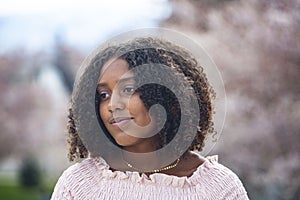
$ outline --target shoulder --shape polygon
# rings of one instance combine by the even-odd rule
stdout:
[[[246,191],[241,181],[237,175],[231,170],[218,162],[218,156],[210,156],[205,158],[205,161],[197,169],[192,176],[190,180],[195,185],[203,192],[210,195],[212,199],[248,199]]]
[[[82,177],[87,178],[92,177],[93,174],[97,169],[93,158],[88,158],[84,160],[83,160],[80,162],[74,164],[68,168],[64,171],[59,179],[59,181],[66,179],[68,180],[68,181],[64,183],[71,183],[76,181],[77,179],[78,181],[78,177]]]
[[[81,188],[80,185],[91,182],[93,181],[95,172],[96,172],[97,168],[95,164],[94,159],[90,158],[88,158],[71,166],[64,171],[58,180],[55,186],[51,199],[71,199],[74,194],[74,192],[80,192],[80,191],[74,191],[74,188],[78,188],[78,190],[82,189]]]

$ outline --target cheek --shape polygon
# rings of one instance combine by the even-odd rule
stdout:
[[[107,121],[104,119],[108,118],[108,115],[106,111],[105,112],[106,108],[105,110],[105,105],[101,104],[100,104],[99,108],[99,112],[100,116],[103,121]]]
[[[130,114],[134,115],[135,118],[139,120],[140,121],[136,123],[138,123],[147,124],[151,121],[150,116],[148,111],[144,105],[143,101],[142,101],[138,95],[134,96],[129,100],[128,109],[130,113]]]

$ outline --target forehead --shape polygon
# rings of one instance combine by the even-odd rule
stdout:
[[[103,66],[100,73],[99,80],[98,82],[100,83],[105,82],[115,81],[119,80],[122,76],[122,78],[125,78],[133,76],[133,73],[129,71],[129,64],[123,59],[118,58],[116,59],[112,59],[106,62]]]

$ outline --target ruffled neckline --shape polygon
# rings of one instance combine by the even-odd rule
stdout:
[[[101,178],[107,179],[128,180],[137,183],[152,184],[169,186],[178,187],[187,187],[197,185],[203,176],[211,169],[216,167],[216,163],[218,163],[218,155],[213,156],[209,156],[204,158],[204,162],[195,170],[191,176],[187,177],[188,176],[178,177],[173,175],[169,175],[161,173],[155,173],[148,176],[146,174],[133,171],[125,171],[127,172],[119,171],[111,171],[110,167],[102,157],[91,158],[92,160],[99,170]]]

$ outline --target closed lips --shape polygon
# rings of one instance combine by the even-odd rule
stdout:
[[[112,124],[116,124],[117,122],[117,124],[123,121],[125,121],[123,122],[131,120],[134,118],[130,117],[116,117],[118,118],[113,118],[109,120],[109,123]]]

